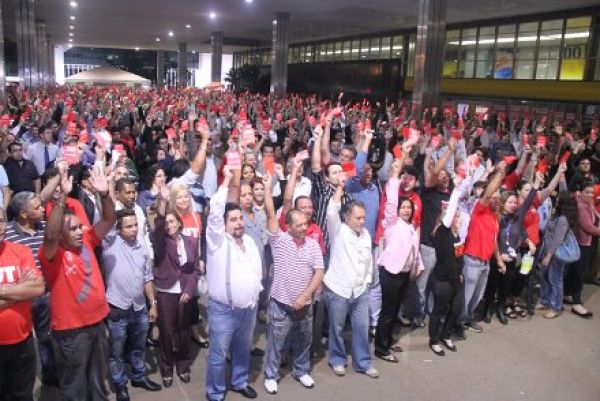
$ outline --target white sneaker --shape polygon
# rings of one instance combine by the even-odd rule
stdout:
[[[333,366],[332,368],[335,375],[340,376],[344,376],[346,372],[345,368],[343,365],[339,365],[337,366]]]
[[[310,388],[314,387],[315,383],[313,379],[310,375],[306,374],[296,379],[306,388]]]
[[[276,380],[270,379],[265,379],[264,384],[265,390],[270,394],[276,394],[278,390],[278,384]]]
[[[378,378],[380,375],[379,371],[375,368],[372,365],[368,370],[364,372],[364,374],[372,378]]]

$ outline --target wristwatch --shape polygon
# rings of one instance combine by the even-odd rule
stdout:
[[[150,305],[155,305],[157,304],[157,300],[156,299],[152,299],[154,300],[149,301]]]

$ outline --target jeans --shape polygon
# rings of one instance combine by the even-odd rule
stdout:
[[[399,311],[401,303],[407,288],[410,282],[408,272],[404,273],[393,274],[389,272],[384,268],[380,266],[380,282],[382,293],[382,307],[377,326],[375,337],[375,352],[381,355],[390,355],[390,348],[393,344],[393,339],[392,335],[395,321]]]
[[[474,317],[474,311],[481,300],[485,291],[490,268],[488,262],[465,255],[464,260],[463,277],[464,275],[464,308],[461,317],[461,322],[467,324],[472,322]]]
[[[32,334],[29,337],[20,343],[8,345],[0,345],[0,400],[5,401],[33,401],[33,389],[35,381],[36,369],[36,355],[34,342]]]
[[[548,266],[540,266],[540,303],[548,307],[558,314],[562,311],[563,299],[563,291],[564,271],[566,264],[553,256]]]
[[[244,389],[248,384],[249,369],[253,335],[256,322],[256,307],[240,308],[221,303],[209,298],[208,303],[209,337],[210,343],[208,359],[206,370],[206,394],[208,399],[212,401],[219,401],[224,399],[227,388],[225,381],[226,376],[227,356],[231,354],[231,387],[238,390]]]
[[[67,401],[109,401],[104,383],[105,374],[106,342],[106,327],[102,321],[93,325],[77,329],[53,331],[53,343],[56,359],[56,363],[61,392]]]
[[[280,380],[279,370],[281,359],[281,353],[288,337],[292,349],[293,363],[292,375],[296,377],[300,377],[310,372],[310,353],[313,325],[313,309],[312,305],[308,305],[300,311],[293,311],[291,307],[280,303],[271,298],[268,310],[269,320],[267,335],[267,347],[264,368],[264,374],[266,379]]]
[[[145,360],[144,356],[146,343],[146,334],[149,327],[149,321],[146,309],[135,311],[133,309],[125,310],[120,309],[111,305],[109,315],[107,321],[108,322],[110,350],[109,365],[110,377],[114,385],[119,387],[127,384],[128,377],[125,371],[125,361],[128,360],[131,365],[131,381],[140,381],[144,379],[146,375]]]
[[[378,259],[380,253],[379,248],[374,245],[373,252],[373,258],[372,281],[369,288],[369,326],[373,327],[377,326],[378,319],[381,312],[382,304],[382,295],[379,277],[379,268],[376,262]]]
[[[434,300],[434,305],[428,327],[430,339],[430,344],[438,344],[441,339],[450,339],[452,334],[455,332],[456,326],[464,305],[461,292],[462,292],[461,284],[458,280],[452,281],[442,281],[434,279],[432,285]]]
[[[369,325],[369,298],[368,289],[356,298],[352,296],[348,299],[340,296],[325,286],[325,295],[328,309],[329,323],[329,363],[332,367],[341,366],[345,366],[347,361],[344,339],[344,330],[347,317],[350,316],[350,320],[352,333],[352,363],[354,371],[365,372],[371,367],[371,358],[368,335]]]
[[[55,357],[52,347],[52,333],[50,327],[50,317],[49,292],[34,299],[32,306],[32,318],[36,335],[39,355],[41,364],[42,376],[43,379],[53,379],[57,377]]]
[[[420,254],[424,267],[423,271],[414,283],[410,285],[410,299],[411,304],[409,307],[410,312],[409,315],[414,322],[422,322],[430,309],[428,304],[430,291],[429,280],[431,273],[436,265],[436,257],[435,248],[424,245],[420,245]]]

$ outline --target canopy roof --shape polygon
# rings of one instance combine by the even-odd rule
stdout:
[[[129,72],[121,70],[109,65],[105,65],[70,76],[65,79],[65,83],[98,83],[131,84],[150,85],[150,80]]]

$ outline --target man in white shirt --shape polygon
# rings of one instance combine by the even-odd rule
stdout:
[[[354,370],[373,378],[379,377],[379,373],[372,365],[368,336],[369,328],[369,286],[372,280],[372,243],[370,234],[365,227],[365,205],[356,201],[346,205],[343,212],[344,222],[340,220],[341,200],[344,190],[345,180],[341,179],[327,208],[327,229],[332,240],[329,267],[324,277],[324,293],[328,309],[329,323],[329,363],[336,375],[344,377],[347,360],[344,339],[344,326],[349,315],[352,331],[352,362]]]
[[[253,333],[256,321],[259,294],[262,289],[262,261],[258,250],[252,238],[244,233],[244,222],[240,206],[232,203],[226,203],[229,183],[232,177],[232,171],[226,166],[224,170],[224,181],[211,199],[206,233],[207,249],[208,318],[210,322],[209,337],[210,343],[206,379],[206,393],[208,401],[220,401],[224,399],[227,388],[225,382],[226,357],[230,353],[232,368],[230,389],[247,398],[256,398],[256,391],[248,385],[249,364]]]

